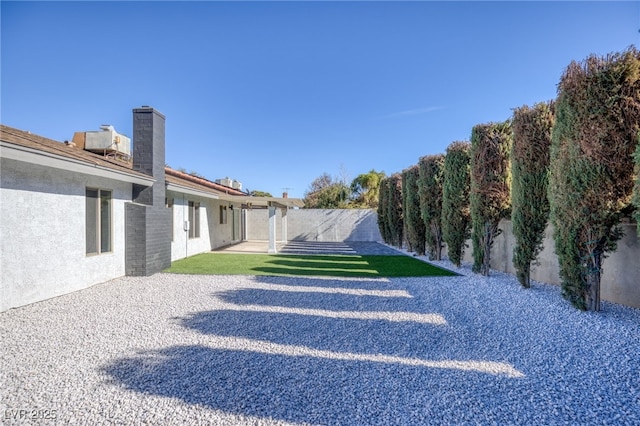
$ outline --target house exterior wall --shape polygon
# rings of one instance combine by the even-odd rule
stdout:
[[[210,227],[211,231],[212,250],[222,247],[242,241],[242,216],[241,205],[219,200],[212,203],[213,207],[208,217],[212,226]],[[220,206],[227,206],[227,224],[221,224],[220,222]]]
[[[173,207],[171,208],[172,224],[171,261],[173,261],[197,254],[209,251],[212,249],[209,226],[210,224],[207,218],[211,209],[210,204],[207,199],[168,191],[167,196],[173,199]],[[196,238],[189,238],[189,232],[184,228],[184,223],[189,220],[189,211],[188,207],[189,201],[200,203],[200,237]]]
[[[132,185],[124,182],[35,165],[2,158],[0,162],[0,216],[2,220],[0,240],[0,311],[24,305],[85,288],[95,284],[125,275],[125,240],[124,217],[125,203],[131,200]],[[96,255],[86,255],[86,187],[112,190],[112,252]]]
[[[172,220],[171,262],[173,261],[197,254],[202,253],[240,241],[241,237],[239,232],[241,228],[239,222],[235,222],[237,232],[233,233],[234,217],[240,218],[240,206],[227,210],[227,224],[220,224],[220,205],[230,206],[228,202],[190,195],[167,190],[167,197],[173,200],[173,207],[169,209]],[[184,228],[184,224],[189,218],[189,201],[200,203],[200,238],[189,238],[189,233]]]

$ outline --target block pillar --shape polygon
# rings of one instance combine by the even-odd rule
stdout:
[[[269,220],[268,218],[269,228],[269,238],[268,253],[277,253],[276,242],[276,207],[272,205],[269,205],[268,210],[268,214]]]
[[[288,232],[287,225],[287,220],[288,222],[287,215],[288,209],[286,208],[282,208],[281,211],[282,215],[281,224],[281,240],[284,244],[288,241],[287,232]]]

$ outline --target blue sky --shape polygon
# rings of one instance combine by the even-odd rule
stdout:
[[[1,2],[1,123],[62,141],[71,138],[75,131],[97,130],[101,124],[111,124],[121,133],[132,136],[132,108],[150,104],[166,115],[166,161],[171,167],[195,171],[211,179],[230,177],[242,181],[245,189],[267,191],[278,197],[286,187],[291,196],[302,197],[312,180],[324,172],[350,180],[372,168],[390,174],[417,163],[420,156],[443,152],[454,140],[468,140],[474,124],[507,120],[515,107],[553,99],[562,72],[572,60],[582,60],[592,53],[602,55],[640,44],[640,2],[185,2]]]

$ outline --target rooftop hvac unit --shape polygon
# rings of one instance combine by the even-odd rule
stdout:
[[[131,154],[131,141],[128,137],[116,132],[113,126],[109,125],[100,125],[101,131],[89,131],[85,132],[84,149],[101,154],[119,154],[129,157]]]
[[[233,180],[227,177],[228,178],[221,179],[217,179],[215,182],[221,185],[227,186],[228,187],[232,187],[233,181]]]
[[[242,183],[239,181],[234,180],[232,184],[232,187],[237,190],[241,191],[242,189]]]

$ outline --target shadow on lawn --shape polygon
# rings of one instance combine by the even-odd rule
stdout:
[[[341,256],[335,259],[341,259],[336,261],[329,255],[326,260],[318,261],[312,256],[306,257],[289,257],[285,258],[279,257],[270,258],[266,266],[257,266],[252,268],[253,271],[269,274],[279,275],[324,276],[359,277],[371,278],[380,277],[420,277],[443,276],[458,276],[458,274],[451,271],[404,256],[367,256],[346,261]]]
[[[363,258],[359,256],[348,257],[340,256],[314,256],[301,257],[297,256],[285,256],[269,257],[268,266],[255,267],[251,269],[259,272],[278,275],[282,274],[289,275],[293,273],[297,275],[310,276],[333,276],[356,277],[379,277],[380,275],[376,269],[372,269],[369,263]]]
[[[307,269],[300,267],[293,268],[277,267],[256,267],[252,268],[253,271],[272,275],[290,275],[294,274],[300,276],[325,276],[348,277],[368,277],[370,278],[381,277],[377,272],[358,270],[347,270],[334,268],[332,269],[319,269],[315,268],[311,269]]]

